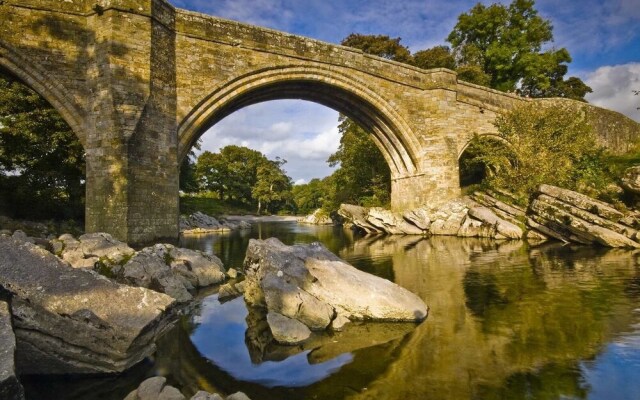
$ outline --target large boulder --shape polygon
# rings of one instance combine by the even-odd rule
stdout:
[[[250,240],[244,264],[246,278],[244,295],[248,305],[268,308],[267,310],[301,322],[312,330],[325,329],[338,315],[354,320],[400,321],[419,321],[427,317],[427,307],[419,297],[405,289],[389,281],[361,271],[346,263],[318,243],[303,245],[288,246],[274,238],[263,240]]]
[[[11,317],[8,304],[0,301],[0,399],[9,400],[24,400],[24,391],[16,375],[15,370],[14,355],[16,347],[15,338],[12,328]]]
[[[521,239],[524,233],[521,228],[513,223],[499,217],[491,210],[489,208],[482,206],[470,208],[468,212],[469,217],[473,218],[479,221],[494,228],[495,230],[495,235],[494,237],[510,239]]]
[[[406,221],[401,214],[396,214],[389,210],[378,207],[369,208],[367,219],[368,222],[383,231],[390,234],[403,234],[420,235],[425,232],[417,226]]]
[[[369,209],[359,206],[348,204],[341,204],[338,213],[341,217],[351,222],[355,226],[361,229],[368,234],[375,234],[384,233],[384,231],[378,227],[372,224],[368,221],[368,217]]]
[[[148,289],[121,285],[90,271],[72,268],[51,253],[32,244],[0,236],[0,289],[11,297],[11,310],[17,343],[16,362],[19,372],[27,374],[73,374],[121,372],[137,363],[155,351],[154,339],[170,324],[175,303],[171,297]]]

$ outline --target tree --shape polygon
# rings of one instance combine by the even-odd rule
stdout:
[[[330,193],[329,178],[321,179],[311,179],[310,183],[293,186],[292,193],[294,202],[297,208],[297,212],[301,214],[309,214],[319,208],[323,208],[326,204],[328,207],[330,203]]]
[[[195,150],[200,150],[202,141],[198,140],[191,149],[181,164],[179,174],[179,186],[180,190],[186,193],[194,193],[199,191],[199,186],[198,182],[195,162],[196,158]]]
[[[252,196],[258,202],[257,213],[261,214],[263,204],[265,211],[269,212],[271,206],[277,203],[284,203],[292,200],[291,190],[292,186],[291,178],[286,175],[282,167],[287,161],[276,157],[276,160],[266,160],[259,165],[257,169],[257,181],[252,190]],[[275,209],[271,208],[272,212]]]
[[[359,49],[368,54],[374,55],[391,60],[407,63],[412,63],[412,57],[410,52],[406,46],[400,44],[401,38],[391,38],[385,35],[367,35],[352,33],[341,42],[342,45]]]
[[[575,111],[570,105],[558,104],[546,107],[536,103],[528,103],[517,107],[508,113],[497,118],[495,124],[498,130],[500,139],[508,145],[490,147],[478,152],[480,161],[494,172],[486,180],[491,187],[509,190],[517,195],[521,203],[526,204],[528,199],[542,183],[551,184],[578,191],[594,197],[611,198],[613,194],[608,191],[613,180],[605,163],[603,149],[597,145],[595,134],[584,115]]]
[[[640,90],[632,90],[632,93],[633,91],[634,95],[638,96],[636,95],[640,95]],[[638,110],[640,110],[640,107],[637,107]]]
[[[517,91],[523,95],[534,97],[545,97],[554,96],[572,98],[584,101],[584,95],[592,90],[578,78],[573,77],[566,81],[564,79],[567,69],[566,63],[572,62],[569,53],[565,48],[542,51],[542,46],[553,39],[551,22],[539,16],[533,0],[514,0],[509,6],[494,4],[488,6],[478,3],[467,13],[460,14],[456,25],[446,40],[452,44],[458,67],[476,67],[489,76],[490,87],[505,91]]]
[[[75,134],[55,109],[43,98],[13,77],[0,71],[0,206],[3,212],[15,217],[41,219],[46,218],[82,220],[84,215],[85,173],[84,149]]]
[[[413,56],[413,64],[418,67],[423,69],[444,68],[455,70],[456,68],[456,61],[449,47],[445,46],[436,46],[429,49],[416,52]]]
[[[332,188],[331,195],[333,206],[337,207],[341,203],[353,203],[368,206],[383,206],[388,204],[390,200],[390,171],[387,163],[379,149],[370,138],[370,134],[350,119],[343,117],[339,129],[342,134],[339,149],[329,157],[328,161],[331,166],[340,166],[332,175],[331,184]]]
[[[257,170],[259,165],[266,160],[265,156],[258,151],[239,146],[231,145],[221,148],[220,153],[212,153],[207,151],[201,154],[196,164],[196,172],[200,187],[204,190],[216,192],[222,200],[229,200],[251,205],[253,201],[251,192],[257,181]]]

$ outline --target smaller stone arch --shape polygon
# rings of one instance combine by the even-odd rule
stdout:
[[[0,68],[4,69],[15,76],[20,79],[28,86],[47,100],[56,111],[58,111],[63,118],[69,125],[80,141],[82,145],[86,148],[86,134],[84,128],[84,120],[81,115],[82,113],[73,102],[64,93],[64,89],[62,85],[52,80],[46,72],[36,64],[30,62],[11,49],[0,41]]]
[[[180,159],[184,158],[195,141],[210,127],[235,111],[250,105],[271,100],[286,99],[294,99],[307,100],[321,104],[343,113],[371,132],[374,141],[381,150],[390,167],[393,176],[398,177],[414,174],[417,169],[416,155],[419,146],[409,126],[387,101],[371,90],[362,82],[332,70],[315,67],[288,66],[264,69],[232,79],[221,85],[208,96],[197,104],[191,112],[183,119],[178,128],[179,154]]]

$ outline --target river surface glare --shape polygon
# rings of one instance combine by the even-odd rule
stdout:
[[[120,377],[87,379],[30,377],[25,380],[29,398],[121,399],[147,376],[162,375],[189,396],[200,389],[228,394],[241,390],[254,400],[427,399],[640,399],[640,253],[552,243],[534,247],[522,242],[439,237],[425,238],[406,236],[357,237],[341,228],[305,226],[290,222],[254,223],[252,231],[184,237],[180,245],[218,255],[227,267],[240,270],[249,239],[276,237],[288,244],[319,242],[357,268],[387,278],[421,296],[430,308],[429,318],[420,324],[353,323],[345,332],[315,337],[313,344],[302,348],[256,344],[254,340],[265,323],[246,308],[242,297],[220,304],[215,288],[200,293],[195,308],[181,319],[181,323],[160,340],[155,358]],[[54,392],[61,396],[39,397]]]

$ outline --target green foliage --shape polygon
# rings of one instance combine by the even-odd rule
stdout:
[[[278,158],[274,161],[268,160],[257,167],[257,180],[252,190],[253,199],[258,202],[258,214],[262,213],[262,205],[265,211],[277,211],[277,208],[281,208],[293,200],[291,192],[292,185],[291,178],[286,175],[282,168],[286,161]]]
[[[449,47],[445,46],[436,46],[432,48],[416,52],[413,56],[413,64],[418,67],[423,69],[442,68],[447,68],[452,70],[456,70],[456,61]]]
[[[505,189],[515,194],[522,204],[526,204],[528,199],[542,183],[552,184],[581,192],[590,196],[611,199],[615,195],[608,192],[613,179],[606,165],[603,149],[598,146],[592,129],[583,115],[578,115],[566,105],[556,103],[551,107],[542,107],[536,103],[530,103],[518,107],[507,114],[497,118],[495,124],[499,132],[499,140],[507,145],[497,146],[494,141],[482,141],[477,137],[471,147],[476,154],[468,163],[472,165],[483,164],[488,171],[486,182],[490,187]]]
[[[400,44],[401,38],[391,38],[385,35],[365,35],[352,33],[341,42],[342,45],[359,49],[366,53],[392,60],[407,63],[411,63],[412,59],[411,53],[406,46]]]
[[[387,163],[380,151],[371,139],[370,134],[351,120],[343,117],[339,129],[342,135],[338,151],[330,156],[328,160],[331,166],[341,166],[332,175],[329,183],[332,207],[336,208],[341,203],[359,204],[365,206],[387,206],[390,200],[390,171]]]
[[[267,211],[276,212],[283,207],[290,204],[291,196],[291,181],[282,168],[286,161],[280,159],[270,160],[260,152],[244,147],[232,145],[222,148],[218,154],[206,151],[199,156],[195,165],[195,173],[200,193],[211,192],[216,194],[218,199],[227,204],[241,204],[245,206],[257,206],[260,214],[263,204]]]
[[[253,214],[255,210],[254,206],[242,203],[222,200],[216,197],[210,196],[205,193],[200,193],[195,196],[180,196],[180,214],[189,215],[199,211],[208,215],[215,216],[217,217],[225,214],[240,215]]]
[[[182,192],[189,193],[196,193],[199,189],[195,161],[196,157],[195,150],[200,150],[201,146],[201,140],[198,140],[191,149],[183,161],[180,167],[179,178],[179,187]]]
[[[11,76],[0,71],[0,211],[14,217],[34,219],[54,218],[59,219],[83,219],[85,190],[84,174],[85,164],[83,147],[73,132],[56,110],[49,105],[46,100]]]
[[[300,185],[293,186],[292,190],[293,200],[297,207],[297,212],[300,214],[310,214],[317,209],[333,203],[330,198],[330,186],[329,184],[330,178],[328,177],[321,180],[319,179],[312,179],[309,183]]]
[[[517,91],[523,95],[534,97],[563,97],[584,100],[584,95],[592,90],[578,78],[572,77],[565,81],[564,76],[567,72],[566,63],[572,62],[569,53],[565,48],[542,51],[542,46],[553,40],[552,24],[539,16],[533,0],[515,0],[507,6],[500,4],[485,5],[478,3],[467,13],[460,14],[456,25],[446,40],[452,44],[458,67],[469,73],[469,67],[475,67],[489,76],[489,85],[493,88],[504,91]],[[474,73],[470,77],[478,77]],[[475,79],[474,83],[482,82]]]

